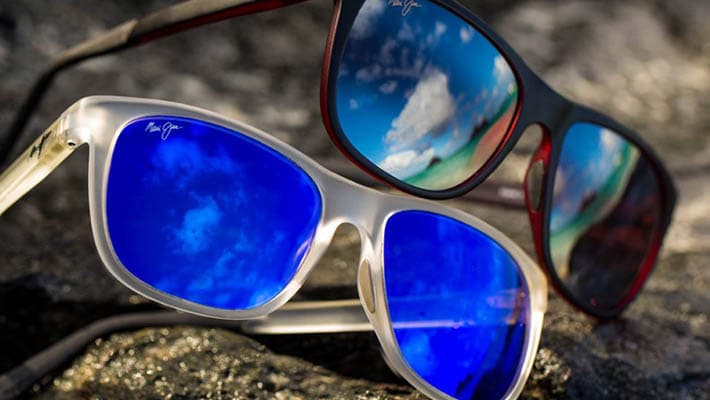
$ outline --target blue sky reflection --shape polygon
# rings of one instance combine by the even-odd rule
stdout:
[[[388,173],[411,184],[429,189],[440,189],[454,186],[471,176],[494,152],[510,124],[517,99],[517,87],[513,73],[504,58],[484,36],[456,15],[429,1],[420,1],[421,7],[413,8],[404,17],[400,8],[391,6],[384,0],[367,0],[355,21],[338,70],[337,115],[343,131],[358,151]],[[430,173],[437,176],[427,176],[427,172],[437,163],[445,164]],[[482,136],[493,136],[486,141]]]

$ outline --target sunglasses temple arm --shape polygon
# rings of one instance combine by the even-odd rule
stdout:
[[[57,74],[68,67],[91,58],[113,53],[200,26],[239,16],[282,7],[306,0],[190,0],[154,12],[145,16],[125,22],[91,39],[65,50],[51,62],[49,66],[37,79],[15,115],[0,144],[0,165],[5,163],[31,117]]]
[[[139,312],[108,317],[94,322],[64,338],[26,360],[21,364],[0,376],[0,400],[13,399],[19,396],[36,382],[67,362],[97,339],[113,333],[150,327],[187,325],[233,329],[252,334],[304,334],[327,333],[362,332],[374,330],[363,310],[359,299],[348,300],[291,302],[263,318],[248,320],[228,320],[211,318],[173,311],[159,311]],[[514,318],[505,323],[516,323]]]
[[[526,211],[525,192],[522,185],[518,183],[498,181],[489,179],[482,182],[478,187],[458,199],[463,200],[468,202],[491,205],[516,210]],[[351,163],[336,159],[319,160],[318,162],[330,170],[342,176],[366,186],[373,187],[386,187],[383,183],[375,178],[363,173]]]
[[[299,302],[288,303],[278,310],[263,318],[254,320],[223,320],[170,311],[142,312],[126,314],[105,318],[92,323],[64,338],[0,376],[0,400],[16,399],[35,383],[69,361],[97,339],[113,333],[141,328],[182,325],[192,325],[236,329],[246,333],[261,334],[284,334],[373,331],[358,299],[343,301]]]
[[[18,200],[38,184],[46,177],[63,161],[73,152],[78,142],[70,139],[66,131],[61,130],[62,117],[48,129],[0,175],[0,216]]]

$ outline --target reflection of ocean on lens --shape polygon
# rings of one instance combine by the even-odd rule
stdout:
[[[414,186],[431,190],[442,190],[456,186],[469,178],[484,165],[501,144],[507,133],[516,108],[517,92],[513,92],[494,119],[489,120],[484,117],[474,128],[467,143],[448,158],[432,163],[423,171],[413,176],[402,179],[407,183]]]
[[[511,69],[504,57],[487,39],[459,16],[433,2],[424,0],[418,2],[426,12],[411,12],[403,18],[398,8],[386,7],[384,0],[367,0],[357,16],[337,68],[338,82],[336,92],[336,124],[355,149],[389,175],[416,187],[429,190],[443,190],[459,185],[474,175],[494,154],[510,128],[518,102],[518,87]]]

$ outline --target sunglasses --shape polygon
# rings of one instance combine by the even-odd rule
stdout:
[[[81,144],[89,144],[89,197],[92,229],[97,249],[108,270],[128,288],[159,303],[186,312],[207,317],[235,320],[260,318],[245,325],[249,331],[265,333],[324,332],[370,329],[375,331],[391,369],[431,398],[517,398],[529,373],[539,341],[547,293],[545,276],[509,238],[472,216],[452,208],[407,196],[397,196],[366,188],[329,172],[302,154],[264,132],[193,107],[161,101],[114,97],[87,97],[69,108],[0,178],[0,214],[41,181]],[[280,308],[295,294],[330,243],[337,226],[350,223],[358,229],[362,242],[357,282],[361,307],[350,301]]]
[[[648,144],[632,131],[604,115],[567,100],[547,86],[491,28],[455,0],[336,0],[323,63],[321,106],[325,127],[340,150],[370,175],[408,193],[431,199],[445,199],[463,195],[480,185],[510,153],[527,127],[540,124],[544,135],[527,169],[524,187],[525,204],[531,223],[537,256],[553,286],[568,302],[590,315],[603,319],[618,316],[638,293],[654,265],[674,210],[676,193],[668,172]],[[117,51],[215,21],[286,6],[304,0],[252,0],[210,1],[191,0],[128,22],[63,53],[38,80],[11,127],[0,157],[6,156],[53,77],[62,69],[86,59]]]

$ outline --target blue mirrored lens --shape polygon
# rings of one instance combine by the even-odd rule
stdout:
[[[574,297],[591,307],[606,309],[615,308],[623,302],[632,290],[650,250],[661,219],[661,199],[659,181],[651,164],[633,144],[609,129],[591,123],[576,123],[567,131],[555,176],[550,225],[550,252],[556,273]]]
[[[395,2],[384,0],[365,0],[354,22],[337,69],[336,120],[350,144],[365,158],[390,175],[415,187],[430,190],[443,190],[459,185],[475,174],[489,159],[504,140],[513,119],[518,99],[518,89],[514,75],[507,61],[487,38],[459,16],[430,0]]]
[[[106,203],[107,224],[111,242],[118,258],[128,271],[147,284],[169,294],[201,305],[225,309],[248,309],[264,304],[281,292],[293,276],[311,245],[322,210],[319,191],[308,175],[283,155],[237,132],[212,124],[189,118],[155,116],[136,120],[127,125],[120,134],[114,148],[108,180]]]
[[[413,370],[434,387],[458,399],[500,399],[513,384],[525,353],[526,330],[529,320],[529,296],[518,266],[508,252],[492,239],[474,228],[448,217],[420,211],[404,211],[394,214],[387,222],[384,241],[384,266],[386,295],[395,336],[402,354]]]

